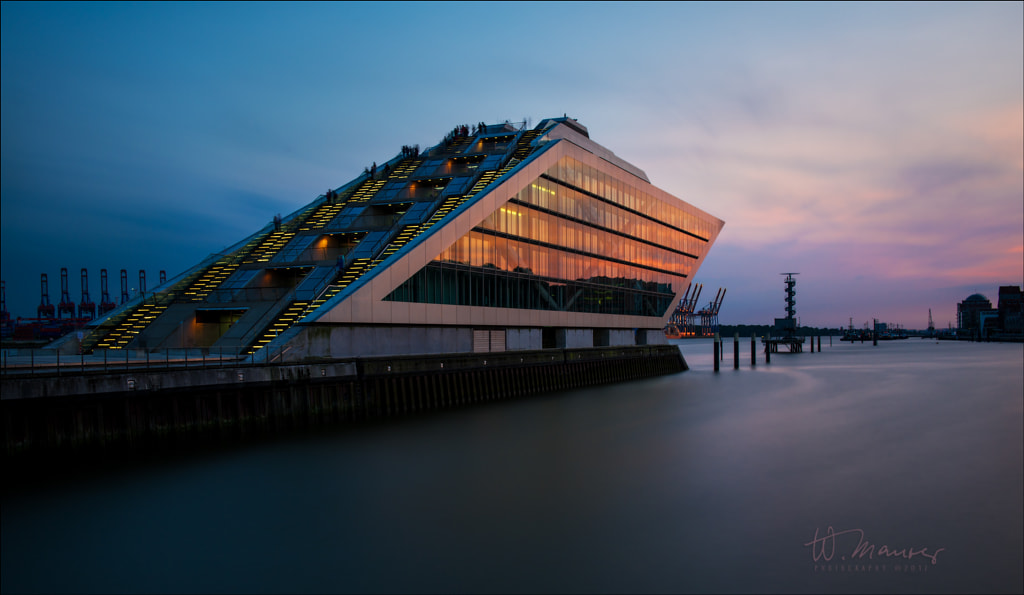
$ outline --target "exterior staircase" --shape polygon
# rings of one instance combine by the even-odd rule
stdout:
[[[306,310],[310,302],[306,301],[297,300],[292,302],[276,317],[270,323],[257,337],[253,344],[245,353],[245,355],[250,355],[263,348],[300,318]]]

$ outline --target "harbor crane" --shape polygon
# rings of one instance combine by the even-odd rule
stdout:
[[[718,332],[719,325],[718,314],[727,289],[721,287],[716,294],[715,299],[697,313],[701,319],[701,335],[708,336],[714,333]]]
[[[696,309],[703,289],[703,284],[691,284],[670,317],[665,329],[666,336],[670,338],[676,338],[702,336],[709,336],[718,330],[718,314],[727,289],[720,288],[712,301],[699,310]]]
[[[116,304],[111,300],[108,289],[108,275],[106,269],[101,269],[100,274],[101,298],[101,302],[99,306],[99,315],[102,316],[116,308]]]
[[[129,301],[128,281],[126,269],[120,269],[120,279],[121,293],[120,302],[122,305]]]
[[[58,318],[63,319],[67,314],[67,318],[74,318],[76,309],[74,304],[70,297],[69,293],[68,270],[64,266],[61,270],[61,299],[57,309]]]
[[[88,274],[86,268],[81,268],[81,300],[78,306],[78,317],[84,319],[91,319],[95,318],[96,312],[96,305],[90,298],[88,290]]]
[[[5,326],[10,320],[10,315],[7,309],[6,302],[6,286],[5,281],[0,281],[0,324]]]
[[[41,301],[37,309],[37,317],[41,319],[52,319],[55,315],[55,307],[50,301],[48,294],[48,281],[46,273],[41,273]]]
[[[703,287],[702,284],[691,284],[687,289],[683,297],[673,312],[665,329],[666,334],[675,338],[695,335],[694,313],[696,309],[696,305]]]

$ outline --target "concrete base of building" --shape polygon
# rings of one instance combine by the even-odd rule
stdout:
[[[270,349],[275,354],[272,361],[299,362],[309,358],[337,358],[369,356],[488,352],[549,349],[584,349],[594,347],[609,347],[668,344],[663,333],[660,329],[526,328],[464,327],[444,326],[430,327],[418,326],[312,325],[299,330],[295,336],[288,339],[287,347]]]

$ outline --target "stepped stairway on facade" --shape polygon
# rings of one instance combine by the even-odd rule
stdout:
[[[395,253],[414,238],[420,233],[421,226],[417,224],[403,226],[402,228],[392,241],[388,243],[385,248],[375,260],[376,264],[382,262]]]
[[[320,296],[312,300],[304,313],[303,317],[314,311],[344,289],[397,252],[404,246],[435,224],[441,221],[456,208],[481,189],[514,167],[514,163],[511,162],[499,170],[489,170],[479,173],[480,177],[470,192],[445,198],[429,219],[422,224],[405,225],[376,257],[356,259],[341,273],[338,281],[327,286]],[[464,137],[455,140],[448,148],[453,152],[458,152],[470,143],[471,138]],[[400,175],[400,168],[396,167],[396,175]]]
[[[267,234],[249,254],[241,259],[241,264],[261,264],[270,261],[297,233],[306,220],[320,205],[314,204],[288,222],[280,224],[279,228]]]
[[[309,301],[294,300],[277,316],[271,322],[255,340],[253,344],[245,351],[245,355],[250,355],[261,349],[271,342],[277,336],[283,332],[301,317],[309,305]]]
[[[140,303],[111,316],[82,340],[81,349],[83,353],[91,353],[95,348],[108,349],[122,349],[150,323],[171,304],[180,299],[186,288],[193,287],[204,274],[217,265],[219,260],[206,268],[195,272],[178,283],[167,291],[151,295]]]
[[[192,275],[171,289],[111,319],[83,341],[83,350],[90,351],[95,348],[124,348],[163,311],[175,301],[202,302],[242,265],[259,265],[269,262],[298,234],[324,229],[347,205],[370,202],[389,182],[408,180],[424,161],[418,156],[401,158],[390,172],[379,179],[366,179],[344,191],[330,202],[324,196],[286,223],[255,237],[238,251],[219,259],[208,267]],[[294,300],[264,329],[260,331],[250,353],[260,348],[293,323],[313,311],[390,257],[415,238],[441,221],[462,204],[510,171],[534,150],[530,143],[542,132],[532,130],[521,133],[512,153],[501,167],[480,172],[470,190],[462,194],[446,197],[426,221],[421,224],[404,225],[382,249],[370,257],[355,259],[326,286],[314,300]],[[435,156],[451,156],[463,153],[478,137],[464,136],[454,138]]]
[[[406,225],[400,230],[394,240],[386,245],[379,256],[372,258],[359,258],[352,261],[338,276],[335,282],[328,284],[317,298],[307,303],[303,316],[310,313],[384,260],[418,235],[420,225]],[[353,193],[349,203],[363,203],[371,201],[378,191],[390,182],[408,179],[422,163],[422,159],[407,157],[398,162],[384,179],[364,181]]]
[[[389,180],[383,180],[362,184],[344,193],[332,205],[325,201],[311,206],[276,230],[259,235],[239,250],[218,260],[168,292],[154,296],[152,302],[148,301],[124,313],[105,327],[91,333],[88,342],[83,341],[83,350],[89,352],[96,348],[120,349],[125,347],[162,312],[172,303],[180,299],[195,302],[202,302],[243,264],[261,264],[269,261],[300,231],[320,229],[332,220],[348,202],[348,198],[362,191],[367,201]],[[273,332],[276,319],[263,333]],[[302,312],[309,304],[301,301]],[[409,169],[402,173],[407,177]]]
[[[150,323],[171,304],[178,301],[200,302],[238,267],[240,259],[258,244],[265,234],[259,234],[235,253],[222,257],[207,267],[193,273],[165,292],[157,294],[130,309],[115,315],[83,339],[82,346],[83,353],[89,353],[94,349],[123,349]]]
[[[298,232],[315,231],[321,229],[333,220],[344,207],[348,205],[353,196],[362,186],[365,182],[354,185],[340,194],[330,202],[326,201],[317,208],[311,214],[299,227]]]
[[[413,158],[406,158],[399,162],[396,166],[394,171],[388,181],[395,181],[408,179],[422,163],[423,159]]]
[[[103,338],[99,340],[93,345],[89,345],[83,340],[82,351],[87,352],[95,348],[108,349],[123,349],[144,329],[164,311],[173,301],[173,297],[165,294],[158,294],[150,301],[144,302],[127,313],[122,322],[115,327]]]
[[[262,249],[265,254],[271,245],[276,245],[277,239],[271,239],[275,231],[258,235],[236,252],[222,257],[207,267],[189,276],[168,290],[153,296],[134,307],[114,316],[83,339],[82,352],[89,353],[96,348],[107,349],[123,349],[161,313],[171,304],[178,301],[201,302],[218,287],[244,262],[255,252]],[[313,206],[294,218],[301,221],[289,222],[293,229],[313,211]]]

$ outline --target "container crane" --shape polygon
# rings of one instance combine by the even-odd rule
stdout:
[[[106,269],[101,269],[100,275],[101,293],[101,302],[99,306],[99,314],[101,317],[110,311],[116,308],[116,304],[111,299],[108,290],[108,275]]]
[[[68,274],[67,267],[61,268],[61,299],[58,305],[58,318],[63,319],[67,314],[67,318],[74,318],[75,314],[75,305],[72,301],[69,294]]]
[[[90,298],[88,290],[88,276],[86,268],[81,268],[81,300],[78,306],[78,317],[82,319],[90,320],[96,317],[96,305]]]
[[[48,281],[46,273],[41,273],[41,300],[40,304],[37,308],[37,317],[43,319],[41,318],[51,319],[55,317],[55,308],[48,296]]]
[[[689,304],[689,296],[691,291],[696,289],[695,285],[688,286],[684,295],[670,317],[669,322],[670,325],[681,326],[683,323],[683,317],[688,310],[687,307]]]
[[[695,311],[697,302],[702,292],[703,286],[702,284],[698,284],[696,292],[692,295],[688,304],[686,304],[686,311],[691,314]]]
[[[718,332],[719,324],[718,316],[721,304],[727,290],[726,288],[720,288],[714,300],[697,313],[701,318],[701,329],[702,335],[707,336]]]
[[[129,301],[127,273],[126,269],[121,269],[120,272],[121,295],[120,302],[122,305]]]
[[[694,335],[693,313],[698,299],[703,287],[701,284],[691,284],[687,289],[683,297],[670,317],[669,321],[665,328],[666,336],[673,338],[678,338]]]
[[[11,318],[6,306],[6,292],[5,281],[0,281],[0,325],[6,334]]]

